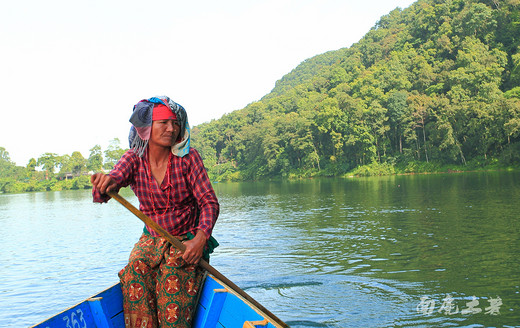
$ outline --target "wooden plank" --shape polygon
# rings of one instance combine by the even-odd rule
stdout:
[[[193,328],[203,327],[206,328],[211,328],[216,327],[220,319],[223,306],[228,295],[227,290],[216,290],[212,295],[209,305],[204,314],[200,322],[194,322]]]
[[[111,323],[107,317],[107,316],[103,308],[103,306],[102,302],[103,298],[99,297],[94,297],[89,299],[88,298],[88,303],[91,309],[91,312],[95,323],[95,327],[100,328],[113,328]]]
[[[121,312],[111,318],[112,327],[115,328],[125,328],[124,312],[122,310]]]
[[[118,283],[97,294],[95,297],[99,297],[103,298],[104,310],[108,318],[111,318],[117,315],[123,311],[123,297],[121,287],[122,286]]]
[[[267,327],[268,323],[269,323],[267,319],[265,319],[261,321],[246,321],[243,326],[243,328],[258,328],[263,327],[261,328]]]
[[[211,276],[206,276],[199,298],[197,309],[193,319],[193,328],[216,328],[223,304],[227,295],[227,290],[223,289],[223,286],[216,281]]]
[[[258,313],[252,308],[246,304],[243,300],[233,293],[229,293],[227,297],[223,306],[219,321],[224,327],[229,328],[237,327],[242,328],[245,322],[250,321],[260,321],[264,320],[264,317]]]

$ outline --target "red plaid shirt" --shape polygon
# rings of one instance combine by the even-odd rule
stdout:
[[[178,236],[191,232],[195,234],[199,229],[205,232],[208,239],[219,214],[219,204],[204,167],[203,162],[199,154],[195,149],[191,148],[189,153],[183,157],[179,157],[170,153],[170,166],[160,187],[151,174],[147,151],[141,158],[130,148],[121,158],[109,174],[116,182],[119,188],[130,186],[139,200],[141,211],[152,219],[173,235]],[[93,190],[94,202],[106,202],[111,198],[106,195],[101,195],[98,190]],[[146,227],[152,236],[160,236],[150,227]],[[197,212],[199,213],[197,224]]]

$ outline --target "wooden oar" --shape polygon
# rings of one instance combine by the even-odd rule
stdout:
[[[180,241],[174,237],[157,223],[147,216],[116,192],[110,191],[106,193],[116,200],[129,210],[147,225],[154,229],[160,236],[164,238],[174,246],[182,251],[185,251],[185,245]],[[208,263],[208,262],[201,258],[199,265],[208,272],[223,282],[236,292],[267,315],[271,319],[282,327],[289,327],[287,324],[273,314],[250,296]]]

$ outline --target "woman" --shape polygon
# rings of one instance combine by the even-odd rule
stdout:
[[[186,113],[183,107],[166,97],[155,97],[141,101],[135,105],[130,121],[132,125],[129,138],[131,148],[122,157],[109,174],[95,173],[91,178],[94,202],[107,202],[110,198],[106,193],[129,185],[139,199],[140,210],[162,226],[168,232],[182,241],[186,247],[185,251],[181,252],[172,246],[152,229],[146,225],[141,237],[132,250],[128,264],[119,274],[123,289],[125,321],[126,327],[190,327],[198,292],[204,274],[197,264],[203,255],[204,251],[208,251],[208,242],[219,212],[219,205],[200,156],[196,150],[190,147],[190,132]]]

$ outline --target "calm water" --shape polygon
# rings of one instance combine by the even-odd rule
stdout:
[[[222,212],[214,232],[221,245],[212,258],[211,264],[292,327],[520,327],[520,173],[471,173],[465,174],[406,176],[363,179],[320,179],[296,182],[230,183],[214,185],[221,204]],[[102,205],[92,204],[89,191],[0,195],[0,225],[2,253],[0,260],[0,327],[27,327],[117,282],[117,271],[125,265],[128,255],[142,228],[141,222],[116,202]],[[122,193],[136,205],[130,191]]]

